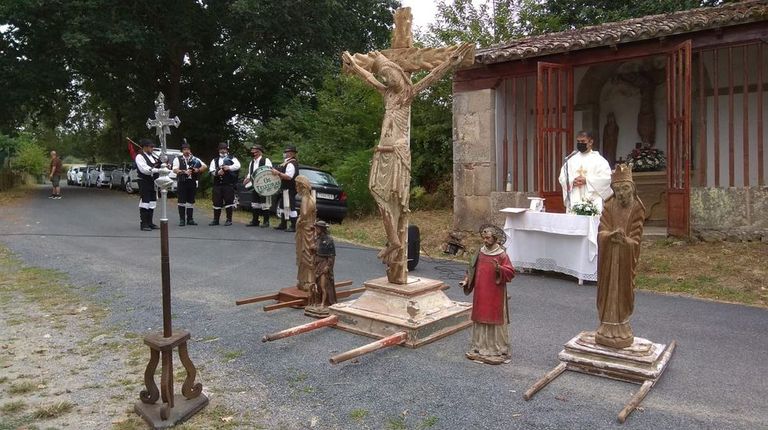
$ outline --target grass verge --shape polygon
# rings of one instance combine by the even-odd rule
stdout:
[[[768,244],[764,243],[706,242],[689,242],[671,239],[644,240],[636,281],[637,287],[644,290],[689,296],[764,307],[768,307]],[[442,246],[452,228],[452,212],[448,210],[412,211],[410,222],[420,227],[422,253],[432,257],[447,258],[442,251]],[[331,233],[338,239],[369,246],[379,247],[384,245],[385,239],[381,219],[377,216],[358,218],[347,218],[343,224],[332,226]],[[477,234],[471,234],[464,240],[474,254],[481,243]],[[470,253],[461,258],[453,260],[468,261]]]

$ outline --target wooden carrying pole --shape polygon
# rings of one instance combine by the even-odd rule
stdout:
[[[262,342],[265,342],[277,340],[284,338],[293,336],[315,330],[316,329],[328,326],[333,326],[337,324],[338,320],[338,316],[334,315],[316,321],[284,330],[271,334],[266,335],[262,338]]]
[[[398,332],[379,340],[334,356],[329,359],[332,364],[337,364],[383,348],[401,344],[405,342],[407,338],[407,332]]]

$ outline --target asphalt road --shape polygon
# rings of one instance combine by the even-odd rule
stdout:
[[[328,362],[330,355],[365,344],[369,339],[329,328],[264,345],[260,340],[264,334],[311,321],[299,311],[287,309],[264,313],[259,305],[234,306],[235,299],[267,293],[292,284],[295,276],[293,235],[269,229],[247,228],[243,225],[207,227],[211,214],[198,213],[198,227],[176,227],[175,200],[169,200],[174,327],[189,329],[195,341],[190,346],[191,359],[202,368],[198,378],[211,393],[239,393],[231,409],[250,410],[270,428],[336,428],[535,429],[658,428],[691,429],[768,429],[768,379],[765,365],[768,352],[768,311],[764,309],[638,292],[633,320],[634,334],[663,344],[675,339],[679,345],[664,376],[625,425],[618,425],[615,417],[639,386],[567,372],[527,403],[520,397],[529,386],[558,363],[557,355],[564,343],[580,331],[596,328],[595,288],[553,276],[519,275],[510,283],[513,363],[500,366],[481,365],[463,358],[471,333],[469,329],[416,350],[393,347],[335,367]],[[48,189],[40,188],[18,207],[0,207],[0,240],[28,264],[61,270],[91,299],[111,308],[110,325],[141,334],[161,329],[159,232],[139,232],[137,197],[106,190],[63,187],[63,200],[47,200]],[[336,280],[351,279],[359,286],[364,280],[384,275],[375,250],[337,243]],[[441,279],[453,286],[447,293],[454,299],[467,300],[456,286],[465,268],[459,264],[423,258],[413,275]],[[228,362],[222,357],[229,351],[243,351],[239,358]],[[217,386],[212,387],[205,375],[216,375]],[[201,342],[216,337],[218,342]]]

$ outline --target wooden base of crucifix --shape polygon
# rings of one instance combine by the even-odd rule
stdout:
[[[161,334],[148,335],[144,339],[144,343],[150,348],[151,356],[144,375],[145,390],[140,393],[140,401],[135,404],[134,410],[154,429],[165,429],[188,419],[208,404],[208,399],[202,392],[202,383],[195,383],[196,369],[188,355],[187,342],[190,337],[190,333],[186,331],[173,332],[171,337],[165,337]],[[179,358],[187,373],[185,380],[182,386],[182,395],[174,395],[173,384],[173,355],[174,349],[178,349]],[[161,386],[159,391],[154,379],[154,375],[161,357],[162,361]],[[156,404],[161,397],[162,403]]]
[[[632,345],[626,348],[613,348],[595,344],[595,332],[582,332],[570,340],[559,354],[560,364],[541,378],[527,390],[523,396],[524,400],[529,400],[539,391],[567,370],[590,374],[642,385],[617,416],[619,423],[624,423],[629,415],[636,409],[658,380],[668,365],[676,345],[674,340],[668,345],[654,343],[642,338],[635,337]]]
[[[337,364],[377,350],[397,345],[413,348],[419,347],[459,331],[471,325],[470,315],[472,307],[472,303],[456,302],[447,297],[443,291],[447,286],[441,281],[423,278],[410,277],[408,284],[398,284],[388,283],[386,276],[364,282],[365,291],[358,299],[329,306],[330,316],[264,336],[262,342],[268,342],[294,336],[325,327],[332,327],[373,338],[377,340],[357,348],[335,355],[329,359],[332,364]]]
[[[295,287],[284,288],[274,293],[237,300],[235,305],[242,305],[264,301],[273,300],[277,301],[277,303],[266,305],[262,308],[265,312],[288,307],[298,309],[302,309],[308,304],[309,292],[301,290]],[[353,280],[346,280],[335,283],[336,293],[336,297],[339,299],[350,297],[351,295],[363,292],[365,288],[339,289],[353,284]]]

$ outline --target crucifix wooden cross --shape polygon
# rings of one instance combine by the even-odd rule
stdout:
[[[381,51],[383,55],[401,67],[404,72],[409,73],[432,70],[448,60],[453,53],[463,45],[435,48],[417,48],[413,47],[412,23],[413,19],[410,6],[396,10],[394,16],[395,25],[392,34],[392,47]],[[371,53],[365,54],[356,53],[353,57],[356,63],[371,73],[374,61],[374,57]],[[474,51],[464,57],[459,67],[473,64],[474,58]]]
[[[440,79],[454,67],[474,63],[474,45],[470,43],[441,48],[413,48],[411,8],[399,8],[394,15],[395,25],[390,49],[363,54],[351,54],[345,51],[342,55],[345,70],[357,75],[381,94],[385,103],[385,109],[380,138],[372,159],[369,181],[369,188],[382,216],[388,244],[377,256],[387,265],[387,277],[389,282],[395,284],[407,284],[407,238],[411,169],[410,140],[410,119],[411,105],[415,96]],[[430,72],[416,83],[412,81],[411,74],[417,71]]]

